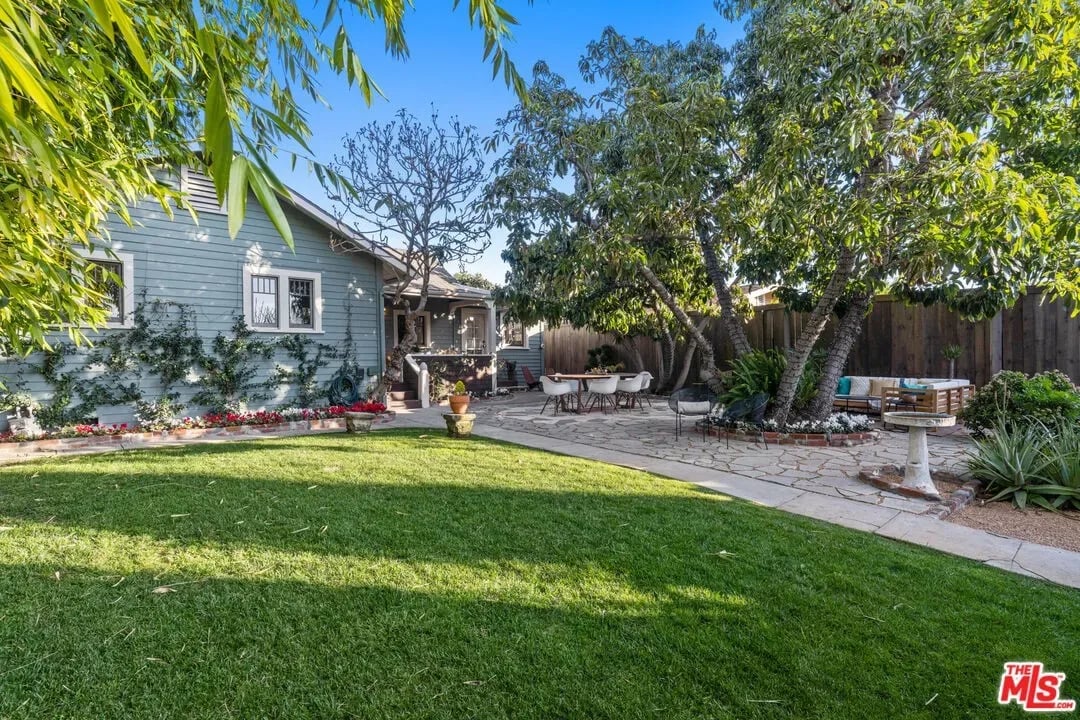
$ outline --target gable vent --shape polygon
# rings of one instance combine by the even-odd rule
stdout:
[[[219,204],[213,182],[209,176],[184,165],[181,175],[181,189],[186,195],[186,201],[196,212],[225,213],[225,205]]]

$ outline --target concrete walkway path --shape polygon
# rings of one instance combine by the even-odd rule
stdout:
[[[957,555],[1001,569],[1080,589],[1080,553],[1049,547],[947,522],[899,508],[872,504],[847,497],[835,496],[696,464],[640,454],[478,422],[474,430],[475,435],[538,449],[648,472],[686,482],[761,505]],[[408,427],[446,429],[442,416],[446,408],[432,408],[400,413],[385,429]]]

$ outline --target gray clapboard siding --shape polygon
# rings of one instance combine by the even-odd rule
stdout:
[[[236,316],[243,313],[243,267],[252,262],[265,262],[275,269],[320,272],[323,302],[322,333],[308,335],[311,340],[343,349],[350,304],[352,330],[356,359],[361,367],[379,369],[383,360],[381,270],[375,257],[362,253],[336,254],[329,246],[330,229],[285,205],[295,240],[295,252],[286,246],[253,196],[249,201],[246,219],[236,240],[229,239],[225,215],[202,211],[196,224],[186,210],[175,210],[172,218],[154,201],[141,202],[130,211],[136,226],[130,228],[117,218],[108,223],[109,238],[105,245],[134,256],[135,301],[160,299],[190,305],[206,352],[218,332],[228,335]],[[48,400],[52,388],[38,375],[27,369],[27,364],[40,364],[40,353],[26,363],[6,362],[0,365],[0,376],[6,381],[14,380],[21,369],[26,387],[41,400]],[[130,422],[133,418],[132,406],[100,408],[100,422]],[[259,370],[268,378],[276,363],[289,368],[291,360],[282,350]],[[152,399],[161,389],[152,377],[139,381],[145,398]],[[320,371],[319,382],[326,383],[341,365],[336,359]],[[279,394],[259,406],[270,407],[289,402],[292,392]],[[82,365],[86,358],[74,355],[65,366],[69,370]],[[258,333],[268,341],[289,333]],[[186,401],[198,388],[184,388],[181,400]],[[200,413],[204,408],[188,407],[187,414]],[[122,329],[106,329],[100,333],[128,332]],[[88,371],[86,375],[91,377],[101,372]],[[52,338],[64,339],[62,332]]]
[[[542,342],[543,336],[542,329],[537,325],[536,327],[526,328],[528,339],[528,349],[500,349],[497,354],[499,361],[509,361],[517,363],[516,376],[518,382],[523,384],[523,368],[528,367],[535,377],[539,378],[544,371],[544,363]],[[506,371],[500,367],[499,374],[500,383],[506,380]]]

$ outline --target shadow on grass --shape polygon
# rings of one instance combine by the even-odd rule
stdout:
[[[4,622],[0,626],[0,717],[275,717],[690,718],[995,717],[994,685],[1001,653],[1063,660],[1065,640],[1050,647],[1037,623],[1033,639],[974,639],[935,616],[894,615],[886,626],[851,614],[845,623],[802,624],[807,618],[786,616],[765,601],[741,607],[685,598],[641,614],[538,606],[451,594],[440,588],[324,587],[297,581],[168,577],[175,592],[155,594],[164,579],[139,572],[122,579],[74,567],[55,578],[51,564],[0,567]],[[936,693],[941,704],[931,712],[923,703]]]
[[[1078,594],[951,558],[737,502],[647,475],[486,441],[455,442],[420,431],[360,437],[320,436],[107,455],[0,468],[0,522],[16,528],[0,534],[0,716],[33,717],[676,717],[994,717],[994,687],[1003,661],[1032,657],[1066,673],[1080,667]],[[209,577],[194,571],[218,548],[314,554],[327,560],[319,583],[299,580],[306,568],[286,567],[279,576],[240,577],[227,563]],[[409,576],[409,563],[460,564],[459,575]],[[371,568],[331,583],[338,558],[371,560]],[[114,574],[136,552],[163,571]],[[627,604],[597,591],[605,584],[636,599]],[[117,532],[106,548],[89,530]],[[163,582],[176,591],[153,594]]]

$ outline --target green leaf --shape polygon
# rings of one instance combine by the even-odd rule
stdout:
[[[238,156],[233,159],[230,170],[229,183],[227,199],[228,226],[230,238],[235,239],[243,223],[245,217],[248,185],[248,160],[243,156]]]
[[[277,195],[271,187],[270,182],[265,176],[260,168],[250,166],[248,174],[250,185],[258,200],[274,226],[288,247],[294,250],[294,239],[286,216],[280,205]]]

